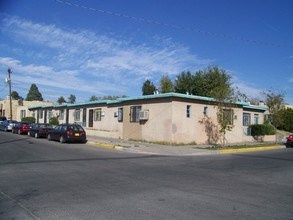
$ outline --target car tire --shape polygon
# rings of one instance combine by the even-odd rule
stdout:
[[[61,134],[60,139],[60,143],[65,143],[65,140],[63,136]]]
[[[39,134],[36,132],[34,136],[35,138],[39,138]]]
[[[50,141],[52,140],[51,135],[49,133],[47,136],[47,140]]]
[[[28,131],[27,135],[30,136],[31,136],[30,131]]]
[[[6,126],[4,130],[6,133],[8,130]]]

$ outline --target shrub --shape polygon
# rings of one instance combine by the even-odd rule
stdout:
[[[33,117],[24,117],[20,120],[23,122],[28,122],[35,123],[36,119]]]
[[[258,124],[256,125],[250,125],[249,128],[251,128],[251,135],[254,136],[259,136],[270,135],[274,135],[276,134],[276,130],[275,127],[269,124]]]
[[[49,119],[49,124],[55,126],[55,125],[59,125],[59,121],[57,117],[53,117]]]

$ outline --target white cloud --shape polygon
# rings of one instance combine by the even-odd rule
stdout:
[[[171,39],[166,39],[155,37],[149,42],[135,43],[128,39],[127,40],[100,35],[87,30],[67,30],[56,26],[37,23],[15,17],[6,17],[1,28],[4,35],[15,41],[13,47],[15,51],[27,51],[21,54],[15,54],[15,58],[4,56],[0,57],[0,64],[4,66],[8,66],[12,67],[15,74],[16,81],[28,84],[33,82],[44,87],[54,87],[56,94],[71,91],[71,93],[87,92],[89,98],[92,94],[121,95],[129,95],[140,94],[141,88],[129,87],[130,80],[136,84],[143,78],[152,78],[155,80],[163,74],[167,73],[171,75],[177,74],[184,70],[188,69],[192,71],[209,65],[213,60],[207,59],[202,59],[191,53],[187,47],[179,44],[175,44]],[[49,89],[47,91],[53,91]]]

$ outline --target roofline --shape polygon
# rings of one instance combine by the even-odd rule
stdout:
[[[155,94],[151,95],[135,96],[133,97],[119,98],[115,100],[101,100],[78,103],[73,104],[67,103],[59,105],[34,106],[32,106],[28,107],[29,110],[40,109],[61,108],[70,108],[74,107],[87,106],[99,104],[107,104],[105,105],[117,104],[129,101],[141,100],[145,100],[162,98],[166,98],[175,97],[187,99],[203,101],[210,102],[216,102],[216,99],[208,97],[191,95],[187,94],[178,93],[170,92],[172,93]],[[234,104],[242,106],[244,108],[259,110],[265,111],[268,109],[263,107],[249,105],[251,104],[247,102],[238,101],[233,103]]]

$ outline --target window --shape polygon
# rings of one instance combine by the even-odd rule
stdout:
[[[223,109],[223,122],[228,125],[233,125],[233,110],[231,109]]]
[[[75,121],[80,121],[80,112],[81,114],[80,109],[76,109],[74,113],[74,117]]]
[[[118,122],[123,122],[123,108],[118,108]]]
[[[208,114],[208,107],[204,107],[204,111],[203,112],[204,116],[207,116]]]
[[[35,118],[35,111],[32,112],[32,117]]]
[[[39,110],[39,118],[42,119],[43,117],[43,110]]]
[[[59,111],[59,118],[60,120],[64,120],[64,109],[63,109]]]
[[[189,118],[190,118],[191,114],[191,105],[187,105],[186,110],[186,117]]]
[[[48,113],[48,117],[50,120],[53,116],[53,114],[52,110],[49,110]]]
[[[141,106],[133,106],[131,107],[130,108],[130,122],[139,122],[139,113],[141,110]]]
[[[19,113],[21,113],[20,117],[22,118],[26,117],[26,111],[25,110],[21,110],[21,112]]]
[[[101,108],[97,109],[95,109],[94,112],[94,121],[101,121],[101,117],[102,113]]]
[[[259,122],[259,115],[258,114],[254,114],[254,124],[258,124]]]
[[[243,126],[249,126],[250,124],[250,113],[243,113]]]

